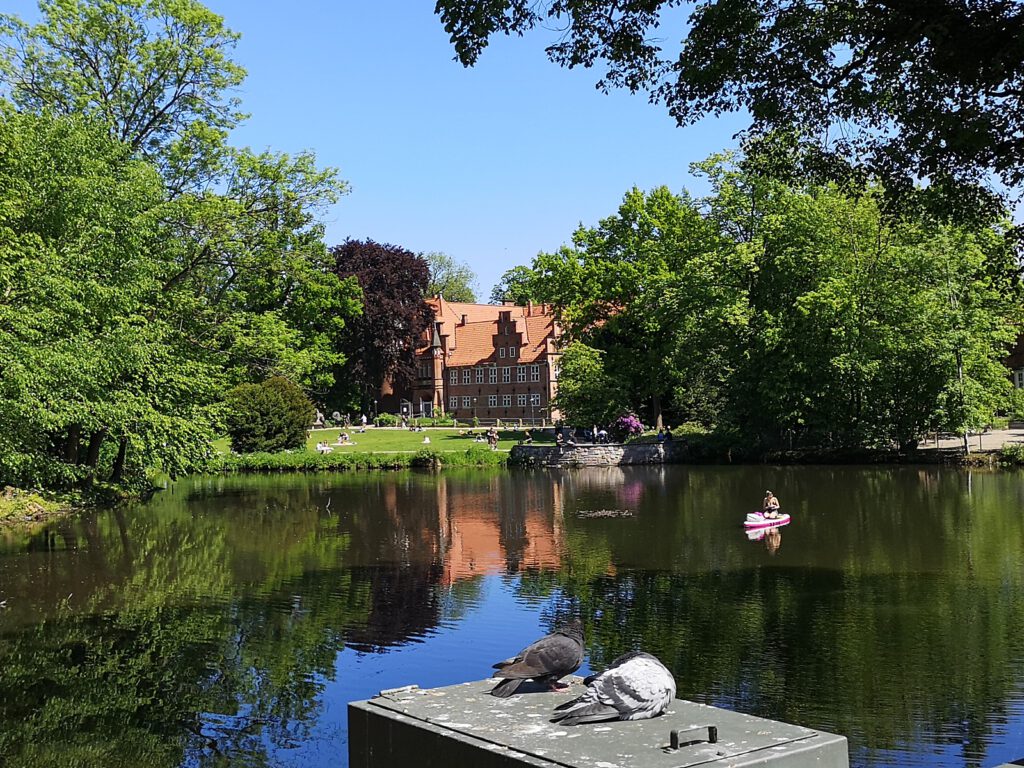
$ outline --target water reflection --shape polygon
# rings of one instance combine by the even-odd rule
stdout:
[[[1024,757],[1024,489],[1015,474],[964,474],[936,468],[707,468],[614,468],[568,473],[457,472],[305,477],[209,478],[179,483],[146,505],[84,516],[0,545],[0,549],[0,763],[25,766],[334,765],[345,762],[344,702],[396,684],[448,684],[489,674],[489,664],[571,614],[584,616],[590,664],[601,667],[621,652],[640,645],[665,660],[677,676],[681,696],[847,734],[855,766],[988,765]],[[764,487],[776,488],[795,520],[787,529],[768,529],[755,544],[742,534],[742,517]]]

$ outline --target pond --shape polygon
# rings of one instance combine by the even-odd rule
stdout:
[[[81,515],[26,538],[0,538],[0,764],[12,766],[337,766],[346,764],[346,702],[409,683],[430,687],[487,677],[493,662],[506,657],[572,615],[585,619],[588,669],[599,670],[618,654],[637,646],[656,654],[675,672],[680,697],[847,735],[853,766],[991,766],[1024,757],[1024,489],[1021,474],[972,472],[934,467],[674,467],[558,471],[485,471],[196,478],[180,481],[145,504]],[[794,520],[775,534],[750,540],[739,523],[770,487]]]

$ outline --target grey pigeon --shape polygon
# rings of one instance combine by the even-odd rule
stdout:
[[[497,670],[493,677],[505,678],[490,691],[491,695],[503,698],[511,696],[524,680],[532,679],[548,685],[554,690],[566,687],[557,683],[560,678],[577,670],[583,659],[583,625],[579,619],[573,619],[560,629],[536,641],[513,657],[492,665]]]
[[[582,695],[557,707],[551,721],[565,725],[612,720],[639,720],[653,718],[663,713],[675,696],[676,686],[671,672],[655,657],[645,652],[635,651],[620,656],[602,673],[587,679],[588,688]]]

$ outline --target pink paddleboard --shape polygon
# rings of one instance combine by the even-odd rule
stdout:
[[[743,525],[749,529],[776,527],[788,524],[791,520],[791,515],[782,512],[779,517],[773,518],[765,518],[759,513],[748,513]]]

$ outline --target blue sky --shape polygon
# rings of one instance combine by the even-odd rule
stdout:
[[[328,245],[349,237],[393,243],[417,252],[442,251],[471,266],[478,276],[478,296],[484,301],[503,271],[567,242],[579,222],[590,225],[613,212],[629,187],[705,190],[688,172],[689,163],[736,144],[731,136],[744,126],[741,116],[733,116],[679,129],[661,106],[650,105],[643,94],[600,93],[594,87],[599,71],[566,71],[548,62],[541,49],[555,34],[545,31],[523,39],[495,39],[472,70],[458,64],[431,0],[297,1],[205,0],[242,37],[234,57],[250,73],[238,96],[251,118],[233,134],[233,143],[288,152],[313,149],[321,165],[335,166],[352,189],[326,216]],[[37,17],[34,0],[7,0],[5,7],[32,21]]]

